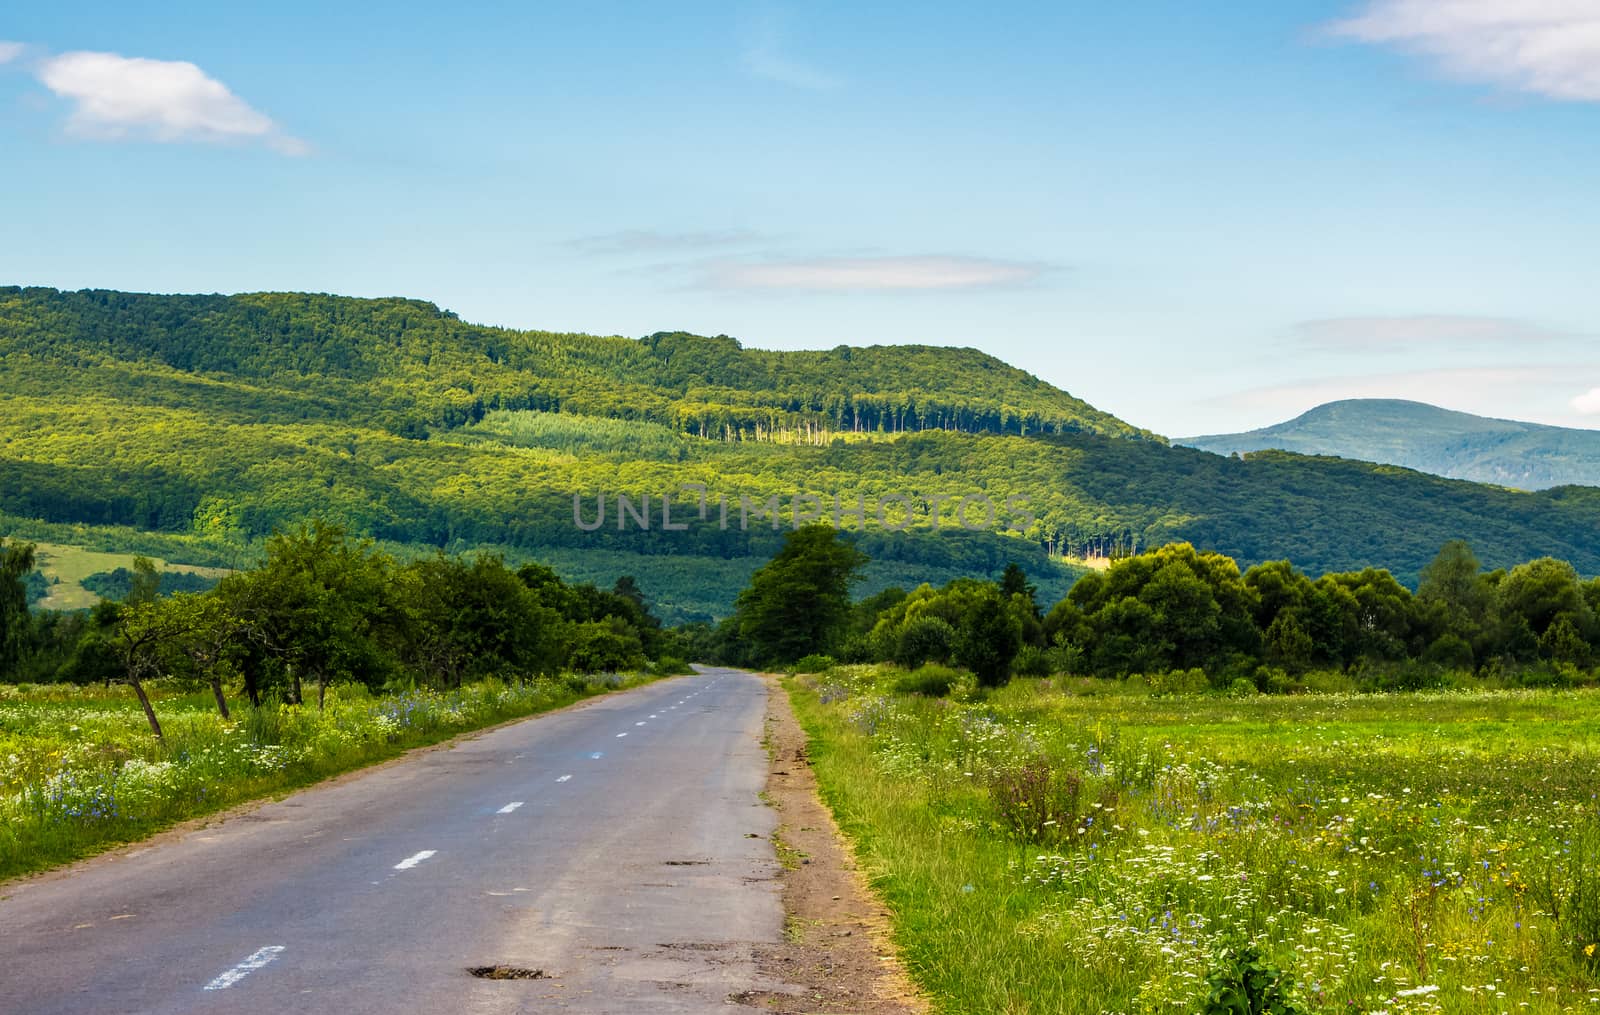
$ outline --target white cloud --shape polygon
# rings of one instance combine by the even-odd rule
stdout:
[[[1328,25],[1331,34],[1373,44],[1389,45],[1421,55],[1451,77],[1490,84],[1560,100],[1600,102],[1600,5],[1593,0],[1370,0],[1360,15]]]
[[[1600,387],[1595,387],[1581,395],[1575,397],[1571,400],[1570,404],[1575,411],[1585,416],[1600,414]]]
[[[25,46],[21,43],[10,41],[0,40],[0,65],[4,65],[18,58],[25,50]]]
[[[978,289],[1024,285],[1039,280],[1048,269],[1046,265],[961,256],[884,256],[880,257],[831,257],[745,262],[720,262],[709,265],[701,284],[711,288],[757,290],[853,291]]]
[[[78,51],[43,59],[36,71],[39,80],[55,94],[76,104],[67,122],[67,132],[80,137],[105,140],[137,138],[166,142],[257,142],[289,156],[307,154],[307,144],[284,133],[273,120],[250,106],[191,62],[126,57],[112,53]]]
[[[1425,346],[1441,345],[1512,346],[1554,340],[1563,337],[1560,333],[1532,322],[1510,318],[1462,315],[1410,315],[1406,316],[1355,316],[1305,321],[1294,326],[1293,333],[1306,346],[1323,351],[1368,353],[1382,351],[1397,351]]]

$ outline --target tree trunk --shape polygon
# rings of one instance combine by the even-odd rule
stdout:
[[[154,734],[157,739],[163,739],[163,733],[154,709],[140,681],[131,677],[128,681],[136,694]]]
[[[319,712],[323,710],[325,701],[326,683],[325,674],[318,673],[318,706]]]
[[[226,721],[231,721],[231,717],[229,711],[222,688],[220,679],[212,679],[211,682],[212,689],[222,718]]]
[[[294,699],[293,703],[298,706],[303,703],[300,675],[292,666],[290,669],[292,680],[292,691]]]

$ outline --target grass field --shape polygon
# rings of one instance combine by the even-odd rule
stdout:
[[[897,939],[915,976],[946,1012],[1204,1013],[1205,980],[1224,949],[1254,943],[1293,979],[1304,1010],[1316,1012],[1552,1013],[1600,1009],[1600,693],[1535,691],[1229,698],[1072,693],[1123,689],[1115,683],[1021,680],[984,698],[962,702],[888,692],[894,673],[866,667],[846,667],[789,681],[823,792],[893,910]]]
[[[444,694],[424,690],[374,697],[358,686],[333,687],[323,710],[274,704],[255,709],[243,701],[230,701],[231,722],[221,719],[210,692],[186,694],[157,682],[149,686],[167,736],[157,742],[128,688],[0,685],[0,879],[65,863],[122,842],[137,840],[175,822],[212,812],[246,800],[290,790],[469,730],[559,707],[587,696],[641,683],[650,678],[613,675],[507,684],[490,680]]]
[[[41,609],[64,610],[86,609],[97,603],[100,597],[82,586],[82,580],[92,575],[122,568],[132,568],[135,554],[88,549],[83,547],[46,542],[35,543],[36,569],[53,582],[50,593],[36,605]],[[217,578],[227,574],[227,569],[172,563],[160,558],[150,558],[159,571],[184,572]]]

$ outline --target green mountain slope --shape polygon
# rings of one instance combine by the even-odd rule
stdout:
[[[636,340],[471,327],[424,303],[311,296],[174,297],[0,289],[0,532],[131,549],[158,545],[164,558],[197,563],[241,560],[271,530],[320,516],[410,553],[492,546],[515,558],[544,557],[579,579],[604,581],[632,572],[674,619],[724,613],[746,576],[781,540],[773,519],[754,514],[774,501],[784,526],[815,511],[839,518],[875,559],[872,586],[999,572],[1010,559],[1025,564],[1046,595],[1058,595],[1075,573],[1054,558],[1188,539],[1248,562],[1287,556],[1312,572],[1379,564],[1409,580],[1446,539],[1467,538],[1491,567],[1550,553],[1600,573],[1600,492],[1573,488],[1529,494],[1446,480],[1391,467],[1270,452],[1241,461],[1174,446],[976,351],[897,346],[783,354],[741,349],[733,340],[669,333]],[[973,532],[956,525],[964,497]]]
[[[933,428],[1011,433],[1082,431],[1145,438],[1154,437],[978,350],[907,346],[780,352],[742,349],[734,339],[671,332],[640,340],[494,328],[467,324],[427,302],[401,299],[360,299],[297,293],[266,293],[231,296],[173,296],[0,287],[0,354],[121,374],[136,366],[144,398],[259,418],[360,420],[411,437],[476,421],[492,409],[530,409],[653,421],[712,438],[852,431],[903,431]],[[198,378],[248,383],[217,397]]]
[[[1323,404],[1287,422],[1244,433],[1187,438],[1175,442],[1220,454],[1273,449],[1394,464],[1447,477],[1535,490],[1564,485],[1600,486],[1600,432],[1481,417],[1405,400],[1355,399]]]

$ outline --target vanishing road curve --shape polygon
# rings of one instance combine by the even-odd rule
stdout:
[[[783,916],[771,837],[775,815],[759,800],[766,768],[762,737],[767,688],[758,677],[737,671],[706,669],[493,730],[329,785],[305,790],[218,823],[0,890],[0,1011],[8,1015],[113,1015],[117,1013],[269,1013],[728,1012],[730,993],[782,987],[760,980],[752,949],[782,939]],[[543,979],[475,978],[468,969],[489,965],[541,970]]]

